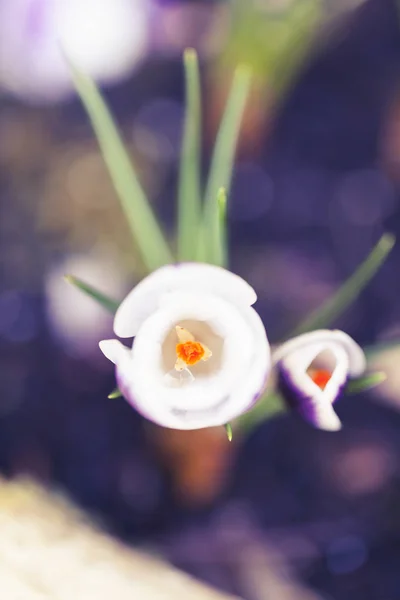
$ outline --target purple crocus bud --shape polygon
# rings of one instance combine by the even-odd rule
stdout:
[[[117,311],[114,323],[114,332],[121,337],[134,337],[133,348],[128,348],[116,340],[103,340],[99,345],[106,357],[115,363],[118,386],[128,402],[147,418],[165,427],[188,430],[223,425],[250,409],[263,390],[271,368],[270,349],[264,326],[259,316],[252,306],[257,297],[252,287],[240,277],[220,267],[197,263],[164,266],[147,277],[129,293]]]
[[[285,399],[290,407],[300,414],[305,420],[317,428],[334,431],[341,428],[341,423],[333,408],[335,401],[340,397],[349,378],[361,376],[366,369],[366,360],[363,350],[352,338],[342,331],[334,330],[320,330],[304,334],[292,339],[278,347],[273,354],[272,361],[278,367],[279,385]]]

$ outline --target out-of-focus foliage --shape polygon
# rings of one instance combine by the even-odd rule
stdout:
[[[315,36],[324,14],[325,0],[268,0],[243,2],[239,0],[232,0],[231,30],[228,41],[219,61],[219,67],[222,72],[227,69],[231,69],[238,61],[246,63],[251,67],[257,77],[267,82],[268,86],[272,88],[276,94],[282,94],[298,68],[302,65],[315,40]]]

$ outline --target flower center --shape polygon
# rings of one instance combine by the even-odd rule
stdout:
[[[188,365],[193,365],[200,361],[203,357],[205,353],[204,348],[200,342],[194,341],[195,342],[190,341],[183,343],[178,343],[176,346],[176,351],[177,357],[181,359]]]
[[[330,371],[326,370],[309,370],[308,374],[314,383],[322,390],[324,389],[331,378],[332,374]]]
[[[212,356],[212,352],[203,344],[195,339],[193,335],[186,329],[178,325],[175,329],[178,339],[178,343],[176,346],[176,353],[177,359],[175,365],[175,370],[180,371],[196,364],[201,360],[206,361]]]

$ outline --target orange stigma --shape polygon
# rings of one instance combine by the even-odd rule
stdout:
[[[309,373],[309,375],[313,382],[322,390],[324,389],[331,378],[332,374],[332,373],[327,370],[314,370]]]
[[[188,365],[193,365],[199,362],[203,358],[205,354],[205,350],[201,343],[196,341],[188,341],[184,343],[178,343],[176,346],[176,351],[177,357],[183,361]]]
[[[193,335],[186,329],[178,325],[175,329],[178,339],[178,343],[176,346],[176,351],[177,359],[175,365],[175,370],[180,371],[185,370],[187,366],[191,366],[196,364],[200,361],[207,361],[212,355],[211,350],[206,346],[198,341],[196,341]]]

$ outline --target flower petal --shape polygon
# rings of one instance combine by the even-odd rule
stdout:
[[[303,392],[303,390],[294,384],[290,373],[281,367],[279,373],[279,385],[283,396],[290,408],[299,413],[302,418],[313,426],[326,431],[335,431],[340,430],[342,426],[340,421],[333,408],[332,404],[328,400],[321,398],[317,399],[313,396],[309,396]]]
[[[114,322],[114,332],[120,337],[132,337],[136,335],[140,326],[159,306],[160,299],[163,294],[180,290],[188,292],[194,292],[211,293],[227,300],[237,306],[251,306],[257,299],[256,293],[250,285],[240,277],[221,267],[198,263],[184,263],[162,267],[151,274],[138,284],[127,296],[121,304],[117,311]]]
[[[130,353],[130,349],[123,345],[120,341],[113,339],[109,340],[103,340],[99,342],[99,346],[104,355],[112,362],[116,365],[122,359],[127,352]]]
[[[177,336],[179,343],[194,342],[195,340],[194,336],[187,330],[181,326],[177,325],[175,328]]]
[[[220,298],[203,294],[193,294],[173,293],[164,297],[161,308],[143,323],[135,339],[132,352],[136,372],[135,383],[142,388],[142,394],[154,396],[162,395],[164,403],[183,410],[200,409],[211,407],[229,393],[242,368],[246,370],[251,360],[253,351],[253,342],[252,333],[242,315],[242,311]],[[223,339],[222,364],[215,374],[196,378],[190,388],[169,388],[165,384],[165,369],[162,358],[162,345],[169,332],[175,328],[176,323],[187,320],[193,320],[206,323],[215,333]]]
[[[254,337],[253,342],[255,352],[248,372],[244,374],[240,383],[231,390],[230,401],[226,406],[224,412],[220,415],[222,420],[221,424],[227,423],[237,417],[253,408],[264,391],[271,371],[271,352],[270,347],[262,320],[254,309],[250,308],[246,313],[246,318],[253,332]]]
[[[273,364],[276,364],[296,350],[303,350],[308,346],[315,343],[320,344],[323,346],[332,342],[339,344],[346,348],[349,358],[349,376],[354,377],[359,377],[366,370],[366,358],[362,349],[349,335],[342,331],[338,330],[319,330],[300,335],[280,345],[273,353],[272,358]]]
[[[270,368],[269,345],[261,319],[250,306],[239,310],[223,299],[205,295],[176,293],[165,296],[160,309],[143,323],[135,340],[130,359],[117,364],[117,378],[119,387],[128,401],[144,416],[163,426],[180,429],[196,429],[223,424],[250,408],[263,386]],[[166,382],[162,362],[162,344],[166,335],[178,322],[187,319],[205,321],[224,341],[222,363],[219,370],[214,374],[196,378],[191,384],[180,387],[170,387]]]
[[[279,384],[284,397],[291,408],[295,410],[308,422],[321,429],[330,430],[337,430],[341,428],[341,424],[332,406],[334,402],[340,395],[347,381],[348,363],[348,357],[346,351],[341,347],[332,345],[329,349],[334,355],[337,361],[337,365],[332,374],[331,378],[322,391],[306,372],[307,367],[310,363],[320,352],[328,349],[326,346],[312,345],[309,349],[312,353],[311,361],[304,367],[301,363],[301,354],[305,350],[298,350],[294,352],[279,364]]]
[[[327,430],[337,430],[341,428],[341,424],[332,406],[341,394],[347,382],[349,375],[358,376],[365,370],[365,354],[352,338],[343,332],[322,330],[300,336],[282,345],[273,355],[273,363],[278,363],[279,383],[284,396],[290,407],[297,411],[303,418],[316,427]],[[307,372],[313,360],[327,350],[334,356],[335,364],[331,377],[323,390],[314,382]]]

